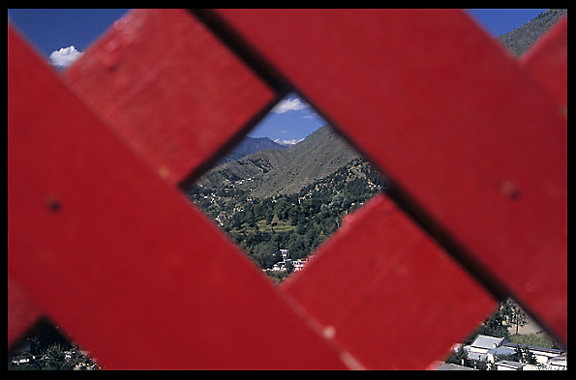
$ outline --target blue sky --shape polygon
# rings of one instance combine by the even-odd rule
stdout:
[[[8,9],[8,17],[36,48],[41,55],[45,57],[58,69],[63,69],[78,57],[111,25],[128,11],[127,9]],[[279,138],[284,140],[295,139],[302,139],[326,123],[318,114],[303,101],[294,94],[290,94],[262,120],[249,135],[255,137],[268,137],[274,140]],[[496,37],[517,28],[546,10],[547,9],[477,9],[468,11],[489,33]]]

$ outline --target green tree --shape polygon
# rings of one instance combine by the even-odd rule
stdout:
[[[266,241],[261,242],[252,248],[251,252],[251,256],[254,261],[263,269],[270,268],[276,263],[281,260],[277,243],[273,239],[269,239]]]
[[[291,274],[294,270],[294,266],[290,260],[287,260],[285,264],[287,274]]]
[[[267,210],[266,208],[265,221],[267,225],[271,225],[272,221],[273,221],[274,215],[273,211],[269,208]]]
[[[294,233],[292,233],[287,243],[286,247],[289,251],[289,257],[292,259],[298,259],[306,257],[309,253],[307,249],[305,236]]]
[[[504,338],[508,339],[510,336],[507,322],[507,318],[503,311],[503,307],[499,307],[491,316],[481,323],[481,324],[469,337],[466,342],[467,345],[472,342],[478,334],[487,335],[491,336]]]
[[[265,218],[266,214],[266,210],[262,204],[258,202],[258,203],[255,204],[253,208],[254,217],[258,220]]]
[[[523,363],[528,364],[538,364],[538,362],[536,358],[532,352],[526,347],[524,346],[516,345],[515,349],[516,351],[517,360]]]
[[[304,235],[306,233],[307,225],[306,219],[301,213],[296,228],[296,233],[300,235]]]
[[[298,223],[300,219],[300,211],[298,208],[294,207],[290,209],[290,210],[288,213],[291,223],[292,226],[296,226]]]
[[[515,328],[515,333],[517,336],[519,332],[519,328],[525,326],[527,322],[527,317],[519,306],[515,303],[510,300],[506,300],[502,305],[501,309],[506,318],[508,325]]]
[[[284,221],[288,219],[289,217],[288,215],[289,205],[285,198],[285,197],[282,196],[276,200],[276,202],[274,206],[274,212],[277,216],[279,220]]]
[[[464,349],[463,345],[460,345],[457,349],[453,351],[446,361],[447,363],[451,363],[465,366],[468,358],[468,352]]]

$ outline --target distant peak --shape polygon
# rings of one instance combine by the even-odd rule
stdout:
[[[292,146],[304,140],[305,139],[293,139],[283,140],[279,138],[273,141],[276,143],[285,146]]]

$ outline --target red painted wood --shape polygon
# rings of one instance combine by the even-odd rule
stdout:
[[[567,17],[565,16],[554,25],[547,34],[543,36],[527,54],[523,56],[520,62],[522,66],[526,68],[531,75],[538,80],[541,85],[543,85],[555,101],[560,105],[566,107],[567,101]]]
[[[374,162],[411,201],[411,206],[429,217],[475,260],[483,265],[495,281],[505,285],[507,291],[564,344],[567,336],[566,212],[567,182],[566,122],[548,96],[504,50],[462,12],[453,10],[222,10],[217,12],[224,22],[260,54],[286,78],[361,151]]]
[[[9,349],[36,323],[41,316],[41,311],[29,295],[29,293],[24,290],[21,285],[16,282],[12,278],[8,277],[8,284],[7,288],[8,292],[8,305],[7,309],[8,313],[7,317],[8,327],[8,339],[7,344]]]
[[[298,272],[282,286],[312,316],[318,320],[328,334],[366,368],[373,369],[426,369],[436,360],[444,360],[449,354],[451,346],[464,340],[497,306],[497,302],[426,235],[384,195],[379,195],[354,214],[347,216],[341,228],[318,251],[303,271]]]
[[[134,152],[94,110],[80,99],[41,58],[36,55],[10,26],[8,36],[8,192],[9,274],[14,280],[25,284],[43,310],[107,369],[284,368],[344,368],[340,351],[321,338],[312,322],[292,307],[290,301],[200,212],[174,187],[160,178],[155,169]]]
[[[121,19],[72,66],[66,71],[66,75],[112,123],[113,127],[134,147],[155,166],[161,176],[172,183],[177,183],[187,178],[232,139],[237,138],[242,131],[246,132],[245,124],[263,107],[275,99],[271,90],[186,10],[133,10]]]
[[[121,20],[67,74],[66,84],[9,28],[8,214],[9,218],[9,344],[44,310],[107,368],[407,368],[423,368],[446,355],[448,346],[464,337],[497,303],[404,214],[382,196],[347,221],[343,229],[321,249],[316,260],[281,288],[276,290],[228,239],[173,187],[192,171],[198,174],[213,155],[245,133],[243,125],[272,100],[272,92],[194,18],[182,11],[138,11]],[[561,79],[566,71],[562,29],[556,29],[518,65],[459,11],[245,11],[231,10],[217,13],[290,81],[401,188],[420,210],[426,213],[496,277],[521,304],[566,343],[566,127],[556,105],[563,90]],[[415,355],[413,347],[425,337],[432,343]],[[556,97],[551,101],[538,82]]]

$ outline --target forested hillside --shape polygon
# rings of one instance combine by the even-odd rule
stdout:
[[[333,172],[358,156],[354,151],[350,149],[346,142],[340,137],[327,125],[317,130],[301,142],[287,149],[266,149],[246,156],[236,161],[228,162],[212,169],[198,181],[195,187],[201,187],[208,191],[219,190],[233,192],[238,189],[250,192],[251,196],[263,199],[278,194],[289,194],[298,193],[300,189]],[[246,181],[240,183],[241,179]]]
[[[304,187],[297,193],[276,195],[262,199],[250,197],[250,193],[242,190],[220,194],[224,197],[197,188],[190,194],[192,199],[219,223],[235,242],[263,269],[270,268],[281,259],[279,249],[288,249],[288,257],[292,259],[305,258],[339,227],[342,219],[348,213],[354,211],[377,192],[383,189],[385,185],[378,175],[370,168],[369,164],[358,158],[351,161],[324,178]]]
[[[384,182],[368,164],[354,153],[341,138],[325,126],[294,147],[281,150],[266,150],[247,156],[240,160],[220,165],[209,172],[195,185],[189,189],[189,197],[215,220],[246,253],[263,269],[270,268],[282,259],[279,250],[288,250],[288,258],[293,259],[305,258],[339,227],[342,218],[362,205],[365,201],[384,188]]]

